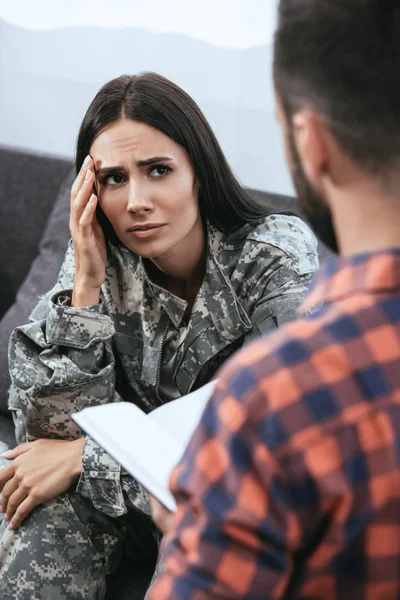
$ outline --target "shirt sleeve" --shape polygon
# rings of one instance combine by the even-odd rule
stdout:
[[[288,490],[284,475],[273,454],[263,442],[258,427],[257,403],[260,399],[260,393],[252,375],[245,369],[238,369],[233,361],[223,371],[214,396],[209,402],[200,424],[180,464],[172,475],[171,486],[177,501],[176,528],[166,539],[163,547],[165,570],[155,582],[150,595],[151,600],[225,600],[242,599],[261,600],[281,598],[287,588],[293,568],[292,557],[298,542],[299,527],[296,514],[291,508]]]

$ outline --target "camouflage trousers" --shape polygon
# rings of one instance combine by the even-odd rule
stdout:
[[[131,559],[133,565],[135,560],[147,553],[154,557],[157,551],[157,537],[147,517],[138,511],[128,511],[127,515],[113,519],[96,510],[90,501],[73,492],[68,492],[55,499],[35,508],[18,530],[9,531],[4,521],[0,526],[0,600],[104,600],[106,592],[106,576],[116,570],[122,556]]]

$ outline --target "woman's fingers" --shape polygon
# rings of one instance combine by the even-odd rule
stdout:
[[[87,231],[87,229],[92,227],[96,209],[97,203],[97,199],[96,195],[92,193],[87,204],[84,209],[79,220],[79,224],[82,230],[82,232],[84,235]]]
[[[1,493],[5,485],[14,475],[14,466],[11,464],[6,467],[2,468],[0,471],[0,491]],[[0,511],[3,512],[5,511]]]
[[[10,497],[18,490],[18,484],[14,476],[13,478],[9,480],[6,484],[3,489],[1,500],[1,512],[8,514],[8,509]]]
[[[36,499],[34,495],[29,495],[19,504],[16,511],[12,518],[9,522],[8,529],[14,530],[20,526],[25,519],[40,502]]]
[[[71,191],[70,225],[72,235],[73,230],[77,224],[88,201],[95,181],[94,172],[94,165],[93,160],[88,154],[73,185]]]
[[[93,159],[88,155],[85,159],[79,172],[72,186],[71,191],[71,203],[74,201],[76,196],[80,189],[84,181],[87,169],[91,166],[93,166]]]
[[[25,488],[21,486],[17,486],[13,493],[9,496],[6,510],[6,514],[5,519],[9,522],[12,520],[14,516],[21,504],[25,501],[28,496],[28,492]]]
[[[88,169],[81,187],[74,200],[71,205],[71,223],[72,227],[77,226],[86,207],[92,194],[94,181],[94,174],[92,170]]]
[[[22,454],[28,451],[30,447],[30,443],[22,443],[14,448],[3,453],[1,456],[7,460],[13,460]]]
[[[103,232],[96,219],[96,208],[99,201],[94,190],[96,181],[94,170],[94,161],[90,159],[76,180],[76,186],[71,193],[70,230],[74,247],[75,269],[74,289],[72,299],[72,306],[87,306],[98,302],[100,287],[104,281],[105,273],[105,266],[107,255],[105,239]]]

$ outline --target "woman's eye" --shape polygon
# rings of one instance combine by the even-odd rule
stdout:
[[[150,177],[159,178],[164,176],[168,174],[171,170],[169,167],[161,165],[152,168],[150,172]]]
[[[124,182],[124,178],[122,175],[116,174],[112,174],[114,175],[110,175],[104,180],[104,184],[107,186],[115,186],[120,184]]]

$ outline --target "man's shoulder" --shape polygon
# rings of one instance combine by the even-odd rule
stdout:
[[[246,369],[253,371],[255,378],[260,380],[276,373],[281,370],[302,362],[305,358],[310,356],[313,350],[313,340],[323,329],[323,322],[317,318],[310,319],[306,315],[284,325],[274,332],[257,339],[240,350],[229,362],[228,367],[231,374],[234,371],[239,372]]]
[[[258,418],[261,414],[270,415],[288,411],[297,403],[314,394],[316,399],[321,388],[326,388],[326,383],[331,381],[333,370],[338,368],[337,354],[338,346],[330,342],[326,332],[329,320],[339,318],[316,314],[312,316],[305,316],[283,326],[276,331],[254,341],[236,353],[221,371],[221,377],[230,395],[239,400],[246,410],[253,411],[258,414]],[[345,356],[342,352],[340,357],[343,363]]]
[[[380,381],[371,383],[370,367],[375,375],[380,373],[381,366],[378,360],[371,362],[365,374],[362,367],[363,356],[373,356],[367,333],[379,323],[379,308],[375,303],[358,309],[354,298],[322,305],[314,312],[284,326],[275,332],[253,342],[236,354],[221,372],[221,379],[224,390],[220,397],[233,400],[249,421],[254,423],[269,448],[280,455],[310,447],[321,438],[361,419],[369,406],[368,393],[376,393]],[[371,392],[363,392],[359,385],[359,381],[364,381],[365,389],[371,384]],[[346,424],[343,416],[346,411]]]

